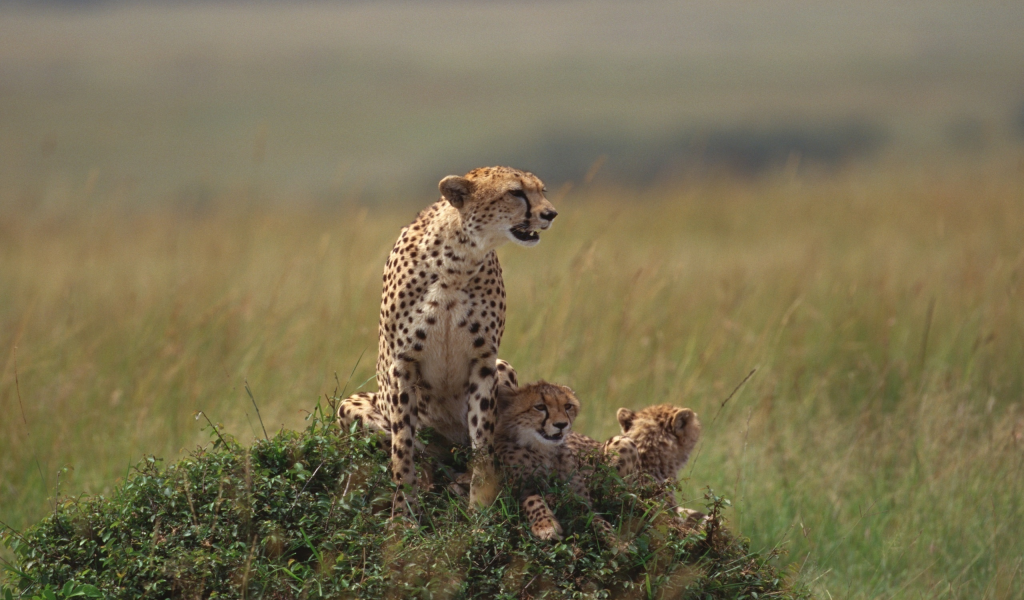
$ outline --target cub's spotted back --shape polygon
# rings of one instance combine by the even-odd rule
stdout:
[[[640,463],[639,470],[654,477],[660,483],[676,479],[680,470],[687,462],[700,437],[701,425],[696,413],[692,409],[663,404],[648,407],[635,412],[627,408],[620,408],[616,414],[623,434],[631,439],[636,445]]]

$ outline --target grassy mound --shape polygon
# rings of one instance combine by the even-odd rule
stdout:
[[[567,534],[561,543],[535,541],[510,489],[505,489],[490,509],[468,514],[464,501],[439,484],[440,491],[423,493],[424,515],[421,528],[390,528],[387,520],[393,489],[387,470],[388,458],[374,437],[358,432],[340,433],[318,408],[305,432],[284,431],[246,448],[212,426],[213,444],[165,468],[156,458],[144,458],[113,496],[60,499],[52,515],[21,534],[7,529],[3,541],[17,556],[0,583],[1,598],[111,597],[116,598],[308,598],[529,598],[682,597],[709,598],[806,597],[783,580],[769,556],[749,552],[748,545],[721,528],[720,509],[726,501],[708,494],[713,525],[698,532],[679,529],[663,502],[664,492],[652,484],[624,488],[611,472],[598,473],[594,507],[615,524],[628,547],[623,551],[604,545],[574,495],[554,484],[548,497]]]

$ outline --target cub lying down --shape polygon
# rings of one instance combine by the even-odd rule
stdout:
[[[638,471],[652,477],[659,483],[676,480],[679,473],[686,464],[700,437],[701,425],[697,414],[689,408],[682,408],[667,404],[648,406],[637,412],[621,407],[616,413],[623,435],[633,441],[638,455]],[[692,527],[706,519],[704,513],[676,506],[676,512]]]
[[[497,392],[498,418],[495,436],[495,452],[501,464],[506,478],[517,484],[520,494],[519,499],[530,524],[532,533],[541,540],[561,540],[562,528],[540,493],[546,480],[551,474],[569,483],[570,489],[589,506],[590,499],[585,480],[575,453],[565,442],[580,408],[580,403],[571,389],[565,386],[540,381],[516,389],[506,386],[499,387]],[[606,536],[612,533],[612,525],[595,513],[592,520]]]

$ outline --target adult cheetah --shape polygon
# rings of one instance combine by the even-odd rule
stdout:
[[[539,230],[547,230],[558,213],[544,195],[546,190],[541,180],[531,173],[507,167],[478,168],[462,176],[447,176],[438,183],[442,198],[420,213],[413,223],[403,229],[385,265],[380,315],[376,394],[356,396],[341,403],[338,417],[343,422],[356,401],[368,403],[377,420],[362,421],[367,425],[390,429],[393,479],[399,487],[394,504],[395,514],[418,512],[414,457],[414,431],[428,425],[454,444],[471,444],[475,454],[470,494],[471,506],[491,504],[498,490],[493,463],[493,443],[496,420],[495,405],[496,359],[505,324],[505,295],[502,273],[495,249],[507,241],[530,247],[539,243]]]

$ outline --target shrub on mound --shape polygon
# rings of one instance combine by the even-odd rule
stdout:
[[[680,597],[709,598],[806,597],[806,592],[784,582],[768,556],[749,552],[748,545],[721,528],[721,499],[710,496],[711,526],[696,531],[680,528],[665,502],[666,492],[653,484],[626,487],[608,470],[598,472],[593,507],[618,527],[623,548],[609,547],[591,524],[588,511],[568,490],[553,482],[548,498],[567,535],[558,543],[533,539],[512,490],[505,489],[491,508],[470,513],[461,497],[441,484],[423,494],[422,527],[392,527],[388,520],[394,487],[388,473],[389,457],[375,437],[361,432],[340,432],[318,408],[305,432],[283,431],[246,449],[214,427],[214,443],[165,468],[156,458],[144,458],[113,496],[62,499],[53,515],[23,533],[5,532],[4,541],[17,557],[0,582],[0,598],[112,597],[116,598],[534,598]],[[438,473],[464,465],[465,457],[456,455],[435,465]]]

